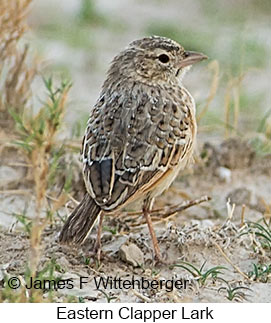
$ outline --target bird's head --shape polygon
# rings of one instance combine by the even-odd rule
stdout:
[[[143,82],[151,84],[160,83],[178,83],[182,78],[185,73],[191,66],[193,64],[207,58],[207,56],[201,53],[187,51],[178,43],[168,38],[157,36],[152,36],[133,41],[127,48],[114,58],[111,68],[109,71],[109,75],[119,74],[123,77],[138,79]]]

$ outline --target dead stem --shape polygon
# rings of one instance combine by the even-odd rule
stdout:
[[[203,202],[210,201],[211,197],[207,196],[203,196],[203,197],[193,200],[188,201],[184,201],[183,203],[171,206],[167,206],[163,208],[149,211],[149,212],[152,216],[152,219],[154,223],[158,223],[162,222],[167,221],[178,213],[193,206],[200,204]],[[142,215],[142,212],[129,212],[124,215],[123,214],[118,216],[118,217],[123,216],[129,216],[133,218],[137,218],[139,216],[137,215]],[[131,227],[140,228],[145,225],[145,221],[142,219],[141,223],[130,224]]]
[[[244,204],[242,205],[241,216],[241,220],[240,227],[242,228],[244,225],[245,213],[246,205]]]
[[[245,279],[250,280],[250,278],[244,273],[234,264],[233,263],[229,258],[218,244],[219,243],[213,242],[214,244],[225,259],[237,272],[245,278]]]
[[[32,192],[30,191],[32,190],[20,189],[15,190],[17,189],[13,190],[0,190],[0,194],[16,195],[31,195]]]
[[[176,205],[166,208],[164,213],[162,213],[162,216],[163,220],[167,220],[171,215],[181,212],[184,210],[196,205],[200,204],[203,202],[210,201],[211,199],[212,198],[208,196],[204,196],[198,199],[188,201],[184,201],[181,205]],[[151,213],[153,214],[152,211]]]
[[[206,113],[207,112],[209,107],[217,92],[218,87],[219,83],[219,64],[217,60],[213,60],[208,66],[208,70],[209,68],[212,72],[213,70],[213,76],[209,94],[204,107],[202,109],[197,117],[197,122],[199,123],[202,118]]]
[[[152,300],[147,297],[143,295],[137,291],[136,290],[132,290],[133,294],[143,301],[148,303],[152,302],[150,301]]]
[[[230,77],[230,78],[227,85],[225,94],[224,99],[224,103],[225,125],[225,138],[228,138],[230,134],[229,130],[233,130],[237,131],[238,127],[238,123],[240,106],[240,90],[241,84],[245,76],[245,74],[243,73],[239,73],[241,74],[236,77]],[[231,106],[233,100],[233,121],[231,124]]]
[[[230,200],[229,198],[226,204],[227,208],[227,214],[228,216],[227,221],[231,221],[232,220],[235,208],[235,204],[233,203],[231,206]]]
[[[33,167],[33,165],[24,163],[22,162],[11,162],[6,165],[13,167],[15,166],[16,167],[29,167],[29,168]]]
[[[74,198],[73,197],[70,193],[67,193],[68,198],[71,200],[73,200],[71,201],[77,205],[78,205],[81,203]]]

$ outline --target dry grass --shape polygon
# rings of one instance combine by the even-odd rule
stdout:
[[[199,123],[202,118],[206,113],[208,110],[211,103],[215,97],[216,95],[219,84],[219,64],[217,60],[213,60],[208,66],[208,68],[213,74],[212,80],[208,97],[207,96],[206,102],[204,106],[200,112],[197,117],[197,122]]]
[[[37,65],[34,59],[29,59],[28,46],[23,41],[23,37],[28,29],[26,20],[32,1],[33,0],[1,0],[0,5],[0,90],[1,94],[0,103],[0,126],[7,131],[11,128],[14,123],[8,111],[9,108],[13,108],[17,112],[23,113],[23,109],[28,105],[31,95],[31,85],[33,80],[37,73]]]
[[[228,138],[232,133],[232,131],[238,132],[238,128],[240,109],[240,91],[242,82],[245,76],[244,72],[236,77],[231,77],[228,81],[224,98],[225,123],[225,138]],[[233,112],[231,112],[231,105],[233,101]]]
[[[30,239],[30,261],[29,265],[31,277],[35,277],[40,257],[41,249],[41,235],[49,219],[48,217],[42,217],[41,214],[45,207],[46,195],[49,188],[50,168],[50,162],[54,156],[54,148],[58,145],[55,141],[56,135],[62,123],[67,95],[71,85],[69,82],[62,82],[59,87],[54,87],[52,79],[44,80],[48,93],[48,101],[40,108],[39,112],[35,115],[26,112],[23,119],[13,111],[12,115],[16,123],[17,141],[18,146],[22,151],[27,159],[27,164],[31,165],[31,170],[35,186],[36,214],[31,230]],[[63,204],[66,201],[62,200]]]
[[[54,152],[60,149],[55,139],[62,122],[68,92],[71,86],[70,82],[64,82],[55,87],[51,78],[44,81],[47,91],[47,101],[39,108],[39,112],[34,115],[30,106],[31,92],[31,85],[37,74],[37,65],[34,58],[30,58],[28,52],[28,45],[24,44],[24,36],[28,28],[26,21],[32,0],[2,0],[0,4],[0,75],[1,79],[0,86],[1,95],[0,106],[0,116],[2,132],[2,153],[10,144],[12,139],[16,138],[17,150],[24,158],[28,173],[27,175],[34,183],[36,207],[34,219],[30,231],[30,251],[27,277],[36,278],[42,250],[41,237],[43,231],[48,222],[46,198],[49,187],[50,167],[52,158],[56,164],[60,161],[54,156]],[[29,293],[23,293],[17,296],[16,301],[41,301],[39,293],[32,289]],[[62,205],[65,201],[61,196],[57,203]]]

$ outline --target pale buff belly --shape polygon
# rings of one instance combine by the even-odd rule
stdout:
[[[166,190],[167,190],[172,183],[176,178],[180,172],[184,169],[192,158],[192,149],[186,157],[186,158],[180,161],[180,163],[174,168],[168,169],[164,176],[163,175],[157,184],[153,189],[150,194],[150,198],[154,198],[160,195]]]

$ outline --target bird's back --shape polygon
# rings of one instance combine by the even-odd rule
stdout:
[[[179,86],[155,86],[127,80],[107,89],[104,89],[98,101],[91,112],[83,142],[82,156],[84,166],[83,172],[87,190],[92,197],[104,210],[111,211],[139,197],[149,191],[165,174],[169,169],[178,169],[181,163],[185,163],[192,147],[196,130],[193,99],[185,89]]]

